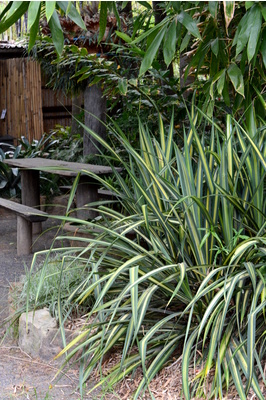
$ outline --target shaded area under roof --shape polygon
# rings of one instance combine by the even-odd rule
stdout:
[[[0,41],[0,59],[7,59],[21,57],[25,55],[26,53],[26,48],[22,43],[18,42],[4,41]]]

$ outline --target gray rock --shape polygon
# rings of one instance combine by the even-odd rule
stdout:
[[[47,308],[33,312],[23,313],[19,319],[19,345],[22,350],[34,358],[38,357],[45,360],[51,360],[54,356],[60,352],[63,347],[61,336],[59,331],[58,331],[56,319],[52,317]]]

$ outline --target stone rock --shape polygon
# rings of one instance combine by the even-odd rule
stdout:
[[[61,335],[58,329],[56,319],[51,316],[48,309],[41,309],[34,312],[23,313],[19,319],[19,345],[22,350],[34,358],[40,358],[47,361],[50,360],[62,350],[63,346]],[[65,333],[68,338],[68,343],[71,339],[71,335],[73,331]]]

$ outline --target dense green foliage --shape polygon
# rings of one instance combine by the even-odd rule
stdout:
[[[1,13],[0,16],[0,33],[4,32],[18,20],[24,13],[28,12],[28,29],[30,33],[29,40],[29,50],[33,47],[39,32],[40,19],[45,16],[49,25],[49,26],[55,47],[58,53],[62,52],[64,44],[64,34],[60,22],[58,12],[59,11],[63,14],[67,15],[69,19],[73,21],[83,29],[86,29],[85,25],[80,15],[74,6],[72,2],[60,1],[44,2],[46,1],[10,1]]]
[[[78,223],[88,232],[88,238],[70,237],[78,246],[70,248],[60,248],[60,235],[47,255],[61,254],[60,279],[78,265],[85,267],[85,273],[66,294],[60,285],[57,315],[63,332],[63,321],[70,310],[85,306],[88,319],[82,334],[62,351],[67,361],[74,357],[80,359],[80,390],[93,370],[100,367],[103,359],[112,349],[120,348],[122,359],[96,386],[106,383],[113,385],[140,366],[143,372],[143,379],[133,396],[139,398],[160,369],[176,355],[182,358],[183,391],[185,398],[223,398],[230,386],[234,386],[240,399],[246,399],[252,389],[259,400],[264,400],[265,382],[265,332],[266,278],[265,262],[266,226],[266,200],[265,93],[265,6],[263,2],[161,2],[161,21],[156,23],[155,11],[149,3],[141,1],[144,11],[133,15],[132,24],[127,31],[116,32],[122,41],[113,49],[117,52],[112,59],[96,58],[75,46],[60,48],[61,57],[52,55],[55,68],[51,78],[55,84],[66,66],[71,66],[71,76],[76,85],[104,83],[113,118],[107,126],[110,136],[107,143],[82,124],[80,125],[104,147],[110,164],[123,166],[125,176],[114,170],[114,180],[106,181],[88,172],[116,197],[119,207],[111,207],[112,201],[89,205],[98,208],[100,216],[96,221],[82,221],[71,217],[70,208],[78,182],[78,176],[73,184],[66,216],[57,219]],[[119,18],[114,2],[101,2],[99,36],[100,41],[105,31],[107,13],[110,6]],[[45,270],[49,263],[49,256],[43,266],[32,307],[39,307],[38,298],[47,282]],[[174,75],[169,66],[181,66],[182,56],[188,56],[188,66]],[[34,271],[38,258],[37,253],[31,266]],[[78,245],[81,240],[85,247]]]
[[[59,319],[58,312],[58,302],[60,298],[60,306],[65,319],[71,314],[71,317],[81,316],[91,304],[87,303],[82,307],[77,307],[73,311],[73,302],[69,302],[69,295],[76,291],[76,298],[82,293],[82,289],[80,286],[80,280],[86,280],[87,272],[86,262],[81,262],[75,263],[75,260],[66,263],[62,262],[61,258],[51,257],[48,262],[39,264],[37,270],[25,276],[22,287],[21,293],[18,299],[19,306],[28,304],[29,309],[36,308],[42,308],[47,307],[52,315],[58,320]],[[38,286],[41,279],[43,282],[42,287],[38,291]],[[22,311],[20,308],[19,312],[25,311],[25,307]],[[58,298],[58,292],[62,293]]]
[[[184,74],[185,86],[186,80],[190,75],[193,79],[192,87],[201,91],[200,95],[205,97],[210,111],[217,97],[222,97],[226,106],[231,107],[236,112],[243,106],[248,105],[256,87],[260,90],[261,85],[265,80],[266,52],[265,30],[266,8],[264,2],[174,2],[169,1],[160,3],[161,22],[154,25],[152,17],[154,10],[147,4],[147,14],[144,20],[141,14],[134,22],[132,35],[116,32],[119,36],[125,40],[131,52],[141,57],[139,76],[143,76],[151,66],[156,66],[156,60],[161,62],[161,57],[168,67],[174,60],[178,60],[182,65],[182,57],[186,57],[185,65],[180,71]]]
[[[215,115],[219,119],[223,118],[228,112],[240,118],[253,100],[258,115],[265,119],[264,95],[266,50],[265,41],[265,4],[261,2],[160,2],[161,23],[155,24],[154,10],[149,3],[142,2],[142,8],[133,7],[133,18],[129,19],[125,33],[125,26],[120,24],[116,34],[121,40],[111,46],[112,50],[101,57],[91,54],[84,48],[73,45],[65,46],[59,56],[53,49],[50,39],[41,42],[34,49],[35,56],[41,63],[42,67],[49,75],[50,85],[55,89],[59,88],[71,92],[81,90],[88,85],[100,84],[107,99],[108,115],[117,120],[121,128],[134,139],[134,128],[137,124],[136,113],[149,119],[151,130],[156,129],[154,116],[160,111],[164,120],[169,121],[170,110],[174,103],[176,126],[182,130],[181,123],[186,122],[184,110],[183,96],[190,101],[194,93],[198,106],[211,117]],[[114,10],[114,2],[101,2],[100,26],[103,31],[107,9]],[[250,114],[245,114],[249,124]],[[118,9],[115,14],[119,19]]]
[[[16,168],[11,169],[9,166],[4,163],[4,160],[10,158],[17,158],[20,148],[15,149],[13,145],[6,145],[7,149],[4,150],[0,147],[0,192],[7,194],[11,197],[16,195],[16,194],[20,193],[20,178],[18,169]]]
[[[94,239],[74,237],[70,240],[84,240],[85,248],[72,248],[76,253],[75,262],[85,259],[88,270],[86,278],[80,281],[82,292],[75,301],[81,305],[92,296],[95,301],[88,315],[96,318],[90,322],[80,337],[67,347],[69,359],[82,349],[82,382],[86,380],[105,354],[114,346],[121,346],[122,360],[105,379],[113,384],[140,365],[145,375],[135,395],[136,399],[166,361],[182,349],[183,390],[186,397],[202,398],[204,383],[212,370],[214,377],[206,397],[220,397],[233,382],[242,400],[252,387],[259,399],[264,399],[257,380],[263,378],[265,307],[265,170],[265,126],[260,123],[254,131],[250,131],[232,118],[228,117],[225,131],[212,122],[211,133],[202,131],[201,111],[194,108],[189,116],[190,128],[184,132],[184,146],[182,152],[174,143],[173,119],[169,129],[165,130],[160,119],[160,139],[156,140],[140,122],[139,129],[140,151],[136,151],[118,127],[112,131],[128,155],[130,163],[124,162],[117,152],[104,143],[113,158],[117,158],[127,172],[130,185],[116,172],[116,186],[104,184],[118,197],[123,211],[115,211],[103,204],[98,207],[102,218],[97,224],[67,218],[80,224],[91,233],[93,227],[101,231]],[[188,377],[188,368],[193,359],[200,372],[191,383]],[[138,345],[138,353],[130,356],[130,350],[134,345]],[[69,249],[64,255],[63,260],[68,260]],[[76,290],[68,298],[74,301]],[[203,119],[207,124],[210,120],[204,114]],[[244,375],[246,379],[245,387],[241,380]]]

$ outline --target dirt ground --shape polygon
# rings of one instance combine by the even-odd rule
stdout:
[[[0,349],[0,400],[14,399],[63,400],[76,400],[81,398],[77,390],[78,384],[78,369],[74,367],[66,372],[59,380],[54,380],[55,375],[60,365],[51,359],[48,363],[38,359],[33,359],[28,355],[22,352],[18,346],[16,340],[7,337],[1,344]],[[16,253],[16,216],[0,209],[0,304],[0,332],[1,340],[4,336],[7,327],[3,323],[4,319],[8,316],[8,294],[11,282],[18,282],[25,271],[25,267],[30,267],[32,258],[32,255],[18,257]],[[43,231],[45,232],[41,237],[35,235],[34,251],[44,250],[49,248],[56,232],[55,221],[50,221],[43,223]],[[83,398],[90,399],[96,398],[93,396]]]

